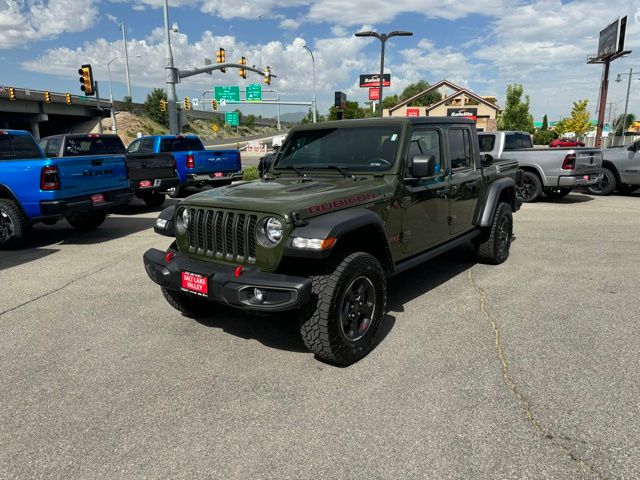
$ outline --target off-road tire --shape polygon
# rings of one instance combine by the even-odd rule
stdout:
[[[204,299],[199,298],[193,295],[176,291],[161,287],[162,294],[168,303],[174,308],[186,316],[193,318],[199,318],[211,316],[214,307],[212,303]]]
[[[67,217],[67,220],[72,227],[81,232],[87,232],[95,229],[99,227],[105,220],[107,214],[103,211],[96,211],[87,213],[79,214]]]
[[[617,183],[616,176],[614,172],[607,168],[602,169],[603,178],[602,182],[598,184],[592,185],[587,186],[588,192],[593,195],[599,195],[603,196],[610,195],[617,187]]]
[[[386,301],[386,277],[383,267],[377,259],[368,253],[356,252],[345,257],[328,273],[311,277],[313,299],[301,313],[300,320],[300,332],[304,343],[308,349],[321,359],[337,364],[350,365],[364,357],[375,347],[377,334],[385,313]],[[362,337],[350,340],[342,325],[342,314],[338,311],[344,307],[349,293],[347,289],[359,281],[365,281],[373,287],[371,296],[374,301],[373,311]]]
[[[517,187],[518,193],[522,198],[524,203],[530,203],[538,201],[542,197],[543,188],[542,181],[536,173],[524,170],[522,174],[522,181]]]
[[[568,195],[572,190],[571,188],[547,188],[543,191],[549,198],[553,199],[557,199],[562,198]]]
[[[154,193],[147,194],[141,197],[141,198],[148,207],[152,208],[156,208],[161,206],[165,201],[166,197],[164,193],[152,192]]]
[[[26,216],[24,215],[15,201],[8,199],[0,199],[0,250],[8,250],[22,247],[30,241],[32,234],[32,226]],[[4,231],[7,235],[2,235]]]
[[[617,191],[625,195],[627,195],[631,194],[636,191],[640,188],[640,185],[639,185],[618,184],[616,188]]]
[[[497,206],[491,226],[487,229],[482,237],[474,244],[478,258],[480,262],[495,265],[503,263],[508,257],[513,231],[513,220],[511,208],[507,203],[502,202]]]

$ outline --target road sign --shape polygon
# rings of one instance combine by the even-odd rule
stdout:
[[[199,102],[197,98],[193,98],[191,101],[191,103],[193,107],[197,107],[199,104]]]
[[[225,122],[227,125],[234,126],[238,126],[239,124],[239,113],[237,112],[225,112]]]
[[[250,84],[246,86],[246,101],[262,101],[262,88],[261,84]]]
[[[379,100],[380,98],[380,93],[379,88],[369,88],[369,100]]]
[[[90,101],[94,101],[96,100],[92,97],[88,96],[77,96],[78,100],[82,102]]]
[[[240,86],[214,86],[214,92],[215,98],[218,102],[224,100],[230,102],[236,102],[240,101]]]
[[[217,124],[213,124],[212,126],[211,124],[211,129],[215,132],[217,133],[219,130],[219,128]]]

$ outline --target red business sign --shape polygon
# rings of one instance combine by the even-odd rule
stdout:
[[[379,86],[380,82],[380,78],[379,74],[370,74],[366,75],[360,75],[359,86],[362,88]],[[383,86],[388,88],[391,84],[391,78],[390,74],[384,74],[383,79]]]
[[[407,117],[419,117],[419,114],[420,112],[418,108],[408,108],[407,111]]]
[[[380,98],[380,93],[379,88],[369,88],[369,100],[379,100]]]

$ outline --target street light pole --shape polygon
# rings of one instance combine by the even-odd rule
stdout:
[[[112,83],[110,69],[110,64],[115,61],[122,57],[116,57],[107,62],[108,75],[109,87],[109,96],[111,105],[111,109],[112,127],[114,133],[117,134],[117,127],[115,111],[113,103],[114,99],[113,100]]]
[[[313,110],[312,115],[313,123],[317,123],[316,113],[317,109],[316,92],[316,82],[315,65],[315,61],[313,53],[311,49],[307,45],[303,45],[303,49],[304,48],[310,53],[312,60],[312,64],[313,86]]]
[[[622,143],[624,146],[624,134],[626,130],[627,126],[627,120],[628,106],[630,94],[631,81],[633,75],[640,75],[639,73],[634,74],[632,68],[630,68],[629,73],[623,73],[617,75],[616,82],[621,82],[621,75],[628,75],[628,83],[627,87],[625,104],[624,113],[622,117]],[[614,132],[614,139],[615,137],[615,130]]]
[[[169,124],[169,128],[170,134],[175,135],[179,134],[177,112],[177,97],[175,84],[177,80],[176,70],[174,66],[174,61],[171,47],[169,23],[168,0],[164,0],[164,20],[165,36],[166,58],[166,62],[165,66],[166,74],[167,104],[167,109]]]
[[[127,82],[128,96],[131,101],[133,100],[132,97],[131,83],[129,69],[129,62],[127,42],[126,35],[126,30],[124,20],[121,20],[120,27],[122,31],[124,49],[125,69]]]
[[[383,98],[384,74],[384,65],[385,45],[387,40],[396,36],[412,36],[413,32],[403,31],[394,31],[388,34],[383,33],[381,34],[371,31],[364,31],[355,33],[355,37],[374,37],[381,41],[381,58],[380,67],[379,88],[380,116],[383,116],[383,110],[382,106]]]

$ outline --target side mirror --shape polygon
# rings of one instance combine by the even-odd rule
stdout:
[[[412,176],[416,178],[431,177],[435,175],[435,167],[436,163],[435,160],[435,156],[431,155],[415,155],[412,160],[412,164],[409,170]]]
[[[481,160],[482,167],[483,166],[490,166],[493,161],[493,157],[491,155],[487,154],[483,154]]]

